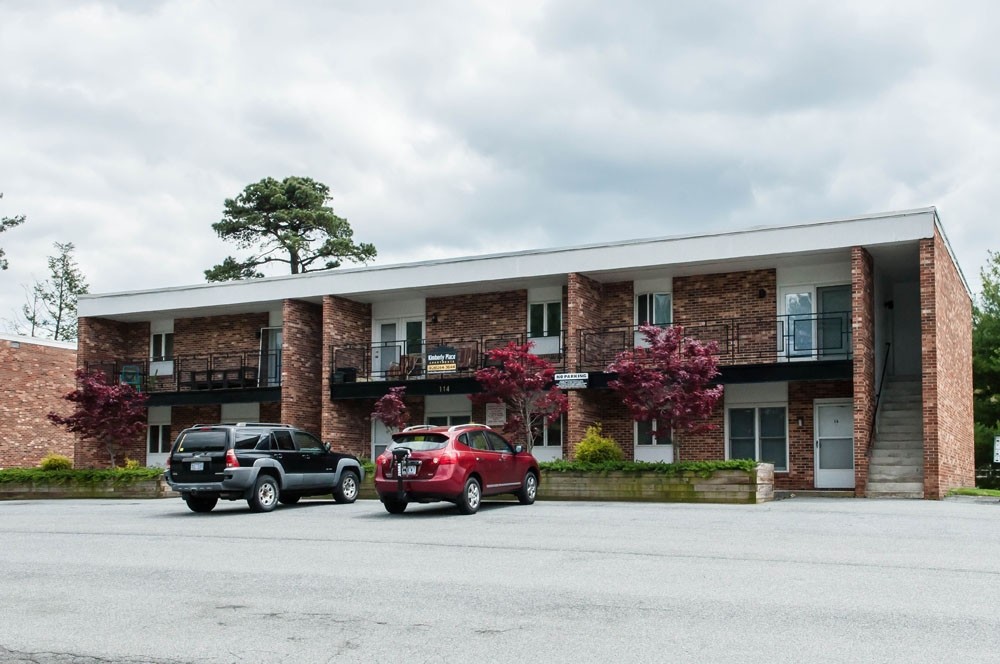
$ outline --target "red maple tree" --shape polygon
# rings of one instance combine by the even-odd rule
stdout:
[[[636,421],[652,423],[654,431],[663,426],[666,430],[703,431],[714,429],[708,420],[723,392],[723,385],[711,386],[713,379],[719,375],[716,356],[717,348],[716,342],[704,343],[684,336],[682,326],[658,326],[646,324],[638,328],[648,346],[622,351],[606,370],[617,375],[607,384],[621,397],[631,416]]]
[[[390,388],[386,394],[379,398],[372,413],[372,418],[382,422],[388,431],[404,429],[409,420],[409,414],[403,398],[407,389],[403,386]]]
[[[68,416],[63,416],[51,411],[46,417],[55,424],[66,427],[70,432],[76,433],[84,440],[93,439],[104,444],[109,455],[111,466],[116,467],[116,456],[125,442],[133,440],[146,429],[146,415],[145,404],[148,397],[128,384],[109,384],[104,372],[90,372],[79,368],[75,373],[78,385],[76,389],[64,395],[63,399],[75,404],[75,410]]]
[[[568,398],[559,388],[554,386],[555,367],[548,361],[531,353],[532,343],[518,344],[512,341],[506,346],[487,351],[486,356],[490,365],[476,371],[475,378],[480,384],[482,391],[468,396],[475,404],[502,403],[507,407],[508,415],[503,431],[517,440],[526,440],[526,448],[530,451],[537,436],[541,435],[544,423],[554,423],[568,408]]]

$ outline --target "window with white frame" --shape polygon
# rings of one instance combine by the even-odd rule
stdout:
[[[655,325],[668,325],[672,322],[671,299],[671,293],[643,293],[636,296],[635,317],[636,325],[650,324]]]
[[[564,419],[561,415],[557,420],[549,424],[545,424],[542,430],[539,434],[534,436],[533,447],[561,447],[562,443],[563,427]]]
[[[528,338],[535,338],[559,336],[562,326],[562,304],[560,300],[555,302],[533,303],[529,304],[528,315]]]
[[[172,441],[170,424],[150,424],[147,429],[147,450],[149,454],[164,454],[169,453]]]
[[[672,445],[672,438],[670,429],[666,427],[656,427],[656,431],[654,436],[654,422],[644,421],[635,422],[635,439],[636,445],[643,446]]]
[[[776,471],[788,471],[787,423],[786,408],[782,406],[768,406],[766,407],[735,407],[727,409],[728,427],[728,450],[730,459],[751,459],[759,462],[772,463]]]
[[[155,333],[151,335],[150,354],[151,361],[168,361],[173,359],[173,332],[167,333]]]

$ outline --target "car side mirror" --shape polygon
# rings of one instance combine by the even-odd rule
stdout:
[[[331,450],[331,444],[328,442],[324,442],[323,445],[324,450],[329,453]]]
[[[524,450],[524,446],[519,444],[514,446],[514,453],[517,454],[522,453]]]

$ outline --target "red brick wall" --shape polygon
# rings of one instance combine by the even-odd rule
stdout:
[[[428,319],[425,323],[427,339],[431,341],[462,338],[491,337],[518,335],[523,339],[527,332],[527,290],[517,290],[426,299],[426,309]],[[437,313],[437,324],[429,319]]]
[[[195,355],[248,353],[255,363],[260,347],[260,329],[268,327],[269,315],[265,312],[259,313],[241,314],[175,319],[174,324],[174,352],[176,356]]]
[[[725,460],[724,407],[724,399],[720,399],[707,423],[714,428],[710,430],[696,433],[688,432],[675,432],[674,437],[674,461],[683,461]]]
[[[855,472],[855,495],[862,496],[866,494],[868,471],[867,449],[872,431],[872,419],[874,411],[875,373],[874,342],[874,285],[872,256],[862,247],[853,247],[851,260],[852,282],[852,338],[853,366],[853,413]]]
[[[0,338],[0,447],[0,468],[21,467],[35,467],[46,454],[51,453],[74,457],[75,436],[62,427],[57,426],[47,420],[47,414],[54,411],[64,416],[72,413],[72,405],[61,398],[75,388],[76,349],[41,345],[27,340],[12,341]]]
[[[351,366],[363,370],[364,355],[353,351],[345,352],[341,347],[348,345],[370,345],[372,340],[371,319],[371,305],[332,296],[324,296],[322,313],[323,329],[322,352],[321,437],[338,449],[349,450],[356,454],[365,456],[369,454],[371,433],[369,416],[375,402],[365,400],[360,407],[353,401],[330,401],[330,378],[335,358],[339,366]]]
[[[684,326],[687,335],[702,341],[715,341],[719,344],[720,364],[744,363],[748,361],[774,360],[777,346],[776,329],[776,271],[772,269],[673,278],[673,319],[675,323]],[[731,349],[727,344],[727,339],[735,340]],[[742,319],[736,326],[731,319]]]
[[[601,325],[610,327],[619,326],[630,326],[634,324],[635,312],[634,299],[635,295],[633,282],[629,281],[603,284],[600,309],[601,319]]]
[[[953,487],[974,486],[971,339],[971,301],[943,239],[936,229],[934,238],[920,241],[921,326],[922,336],[924,455],[924,492],[926,498],[940,499]]]
[[[174,406],[171,410],[171,431],[175,438],[183,429],[199,424],[215,424],[221,422],[221,405],[217,404],[189,406]],[[264,419],[263,404],[261,404],[261,419],[264,421],[279,422],[281,419]]]
[[[264,402],[259,404],[260,412],[260,418],[262,422],[282,423],[281,408],[280,402]],[[318,429],[313,433],[319,433]]]
[[[150,327],[148,322],[126,323],[98,318],[79,318],[77,366],[84,367],[88,361],[115,361],[148,359],[150,350]]]
[[[323,393],[323,306],[298,300],[285,300],[283,310],[281,413],[285,423],[293,425],[314,433],[322,433],[322,403],[325,399]]]

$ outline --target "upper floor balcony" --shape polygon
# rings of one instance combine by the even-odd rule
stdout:
[[[852,359],[851,318],[850,312],[832,312],[820,314],[799,314],[684,322],[684,334],[701,342],[715,342],[720,366],[731,367],[825,360],[848,360]],[[404,381],[469,377],[489,363],[487,354],[490,349],[506,346],[510,342],[523,343],[526,335],[513,333],[501,336],[402,340],[398,341],[331,346],[332,368],[331,382],[335,384],[376,381]],[[620,353],[646,345],[637,325],[582,329],[576,332],[576,351],[570,357],[566,330],[554,336],[533,339],[533,352],[550,361],[558,371],[587,372],[604,372]]]
[[[84,366],[86,370],[103,372],[109,382],[130,384],[141,392],[154,393],[203,392],[222,390],[240,390],[281,387],[281,349],[264,352],[255,349],[241,352],[226,352],[191,355],[180,355],[167,358],[130,358],[87,361]]]

